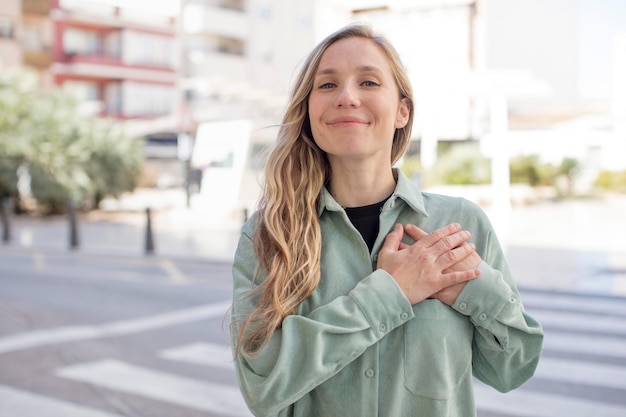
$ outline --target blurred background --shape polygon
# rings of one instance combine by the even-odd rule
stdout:
[[[626,185],[626,5],[616,0],[549,0],[333,1],[195,0],[141,1],[89,0],[4,0],[0,9],[0,53],[3,99],[0,194],[11,197],[16,211],[62,213],[70,200],[85,209],[112,208],[123,193],[143,189],[185,189],[186,205],[204,209],[211,218],[232,216],[237,211],[254,210],[264,151],[273,143],[293,78],[308,51],[330,32],[351,21],[366,21],[390,38],[400,52],[414,85],[417,112],[411,148],[401,167],[424,186],[444,193],[447,185],[463,185],[452,190],[494,208],[495,222],[505,229],[509,204],[533,202],[547,198],[590,196],[605,192],[624,192]]]
[[[398,166],[427,191],[465,197],[481,205],[493,222],[527,306],[546,327],[546,358],[536,377],[521,392],[500,398],[479,388],[479,416],[626,416],[626,242],[626,2],[619,0],[137,0],[1,0],[0,5],[0,194],[3,244],[0,248],[0,417],[27,415],[42,406],[58,417],[246,415],[227,358],[228,338],[219,323],[230,296],[230,265],[242,223],[255,209],[266,151],[273,145],[292,84],[308,51],[331,32],[352,21],[369,22],[396,45],[413,83],[417,109],[410,149]],[[89,362],[114,357],[118,362]],[[173,386],[187,388],[181,396]],[[8,398],[13,408],[1,408]]]
[[[401,54],[414,86],[417,113],[410,150],[400,166],[427,190],[462,195],[486,206],[504,240],[509,237],[511,207],[553,199],[594,197],[626,191],[626,4],[617,0],[491,0],[353,1],[310,0],[295,3],[285,0],[127,0],[4,0],[0,8],[1,121],[0,140],[0,197],[11,197],[11,210],[17,213],[56,214],[66,212],[70,201],[80,210],[138,211],[150,206],[158,211],[183,206],[204,213],[205,222],[237,221],[255,209],[264,153],[273,142],[294,76],[308,51],[325,36],[350,21],[366,21],[391,39]]]

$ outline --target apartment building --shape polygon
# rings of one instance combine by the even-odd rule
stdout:
[[[178,99],[177,75],[179,60],[176,17],[156,16],[111,3],[95,2],[80,0],[5,0],[0,7],[0,58],[6,66],[26,66],[36,70],[40,76],[43,87],[60,86],[75,93],[82,102],[84,112],[122,120],[152,120],[168,116],[177,111]]]
[[[315,1],[309,0],[295,3],[287,0],[183,0],[181,14],[183,23],[182,38],[183,51],[182,74],[188,114],[193,120],[192,125],[203,121],[239,119],[243,118],[255,120],[255,125],[276,124],[286,103],[286,95],[294,69],[313,44],[312,20],[309,16]]]
[[[19,67],[22,63],[22,55],[21,46],[18,38],[20,25],[21,7],[19,0],[5,0],[0,3],[0,68]]]

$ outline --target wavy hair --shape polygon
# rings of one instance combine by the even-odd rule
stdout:
[[[256,352],[267,342],[275,330],[280,328],[284,317],[296,313],[298,307],[317,287],[320,281],[321,246],[322,241],[318,213],[319,197],[330,176],[330,169],[326,155],[313,140],[308,113],[308,100],[313,86],[314,78],[323,54],[329,46],[340,40],[357,37],[369,39],[377,44],[386,56],[398,88],[399,99],[406,99],[409,110],[409,118],[405,127],[395,130],[391,154],[392,164],[399,160],[409,144],[414,115],[412,88],[397,52],[387,39],[376,35],[370,26],[362,24],[351,24],[330,35],[312,50],[299,73],[280,127],[276,144],[269,156],[265,169],[265,181],[259,205],[259,218],[253,241],[260,268],[266,272],[266,277],[249,296],[256,296],[257,304],[255,309],[245,320],[239,331],[236,351]]]

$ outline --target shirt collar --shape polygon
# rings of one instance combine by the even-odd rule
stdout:
[[[400,169],[394,168],[393,170],[396,181],[396,188],[389,200],[393,202],[397,199],[401,199],[415,211],[420,213],[427,217],[428,216],[420,188],[414,182],[410,181]],[[334,199],[325,186],[320,195],[318,213],[321,216],[324,210],[333,211],[341,211],[342,209],[341,205]]]

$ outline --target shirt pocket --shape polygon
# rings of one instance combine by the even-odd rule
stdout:
[[[448,399],[468,373],[471,368],[473,327],[469,319],[437,300],[427,299],[413,306],[415,317],[404,325],[404,385],[414,395],[443,400]]]

